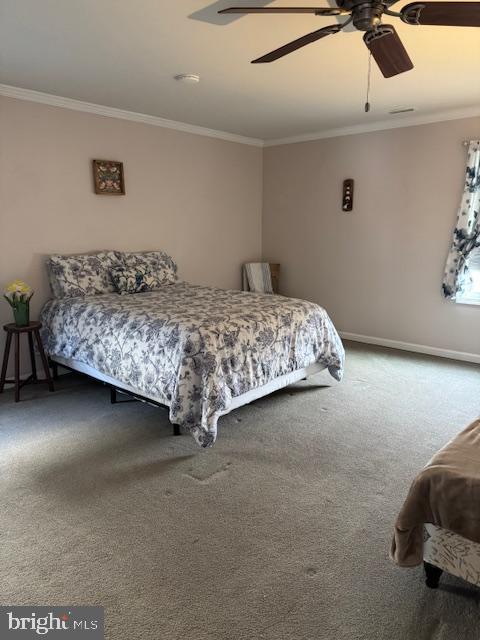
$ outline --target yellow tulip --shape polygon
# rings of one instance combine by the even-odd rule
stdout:
[[[10,305],[15,306],[19,302],[28,302],[33,294],[33,290],[29,285],[22,281],[17,279],[6,287],[4,294],[5,299],[9,302]]]

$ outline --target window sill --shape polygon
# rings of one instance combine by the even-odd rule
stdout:
[[[480,304],[480,295],[474,295],[476,296],[466,297],[460,298],[454,301],[458,304],[467,305],[479,306]]]

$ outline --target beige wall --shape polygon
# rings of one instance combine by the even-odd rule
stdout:
[[[267,148],[263,152],[263,232],[262,227],[262,149],[127,121],[0,97],[0,287],[19,276],[37,289],[31,306],[34,317],[49,294],[43,262],[45,255],[55,252],[70,253],[106,248],[131,249],[163,248],[175,257],[183,280],[225,287],[240,287],[240,263],[261,258],[263,234],[263,258],[282,264],[281,292],[313,300],[325,306],[341,331],[480,354],[480,308],[446,302],[440,292],[443,269],[462,189],[465,160],[464,138],[480,136],[480,118],[464,120]],[[90,160],[96,156],[124,161],[127,195],[123,197],[98,196],[93,193]],[[354,213],[342,213],[340,204],[342,180],[350,176],[356,180]],[[0,324],[9,321],[12,314],[6,302],[0,305]]]
[[[262,152],[259,148],[137,123],[0,97],[0,288],[16,277],[24,279],[36,289],[31,308],[35,317],[49,293],[44,266],[44,256],[53,252],[70,253],[109,248],[123,250],[164,249],[177,260],[181,278],[196,283],[232,288],[241,288],[240,268],[243,261],[260,259],[261,252]],[[92,186],[91,163],[92,158],[116,159],[124,162],[127,195],[120,197],[94,195]],[[0,304],[0,324],[10,320],[11,312],[6,302]]]
[[[326,307],[339,329],[358,334],[480,354],[480,308],[445,301],[441,294],[442,275],[464,181],[465,159],[464,138],[480,136],[480,118],[475,118],[267,148],[264,153],[263,253],[265,259],[282,263],[281,281],[283,293],[316,301]],[[341,211],[342,182],[346,178],[355,178],[354,212],[348,214]]]

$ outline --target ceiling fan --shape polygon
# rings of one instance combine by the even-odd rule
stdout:
[[[381,22],[384,15],[398,17],[408,25],[434,25],[468,27],[480,27],[480,2],[451,1],[443,2],[434,1],[416,2],[407,4],[398,13],[389,9],[398,0],[336,0],[337,7],[319,8],[315,7],[233,7],[221,10],[220,14],[232,13],[259,14],[312,14],[318,16],[348,16],[345,22],[324,27],[297,39],[251,62],[254,63],[267,63],[272,62],[300,48],[327,36],[337,33],[352,22],[356,29],[365,32],[363,39],[384,76],[388,78],[413,69],[413,64],[394,27]]]

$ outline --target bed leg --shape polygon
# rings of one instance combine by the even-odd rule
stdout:
[[[424,567],[425,571],[426,579],[425,583],[428,588],[434,589],[438,588],[440,578],[443,572],[443,570],[425,561],[424,562]]]
[[[117,402],[117,393],[116,388],[111,386],[110,389],[110,396],[111,404],[116,404]]]
[[[173,435],[175,436],[179,436],[181,435],[180,426],[177,424],[173,424]]]

